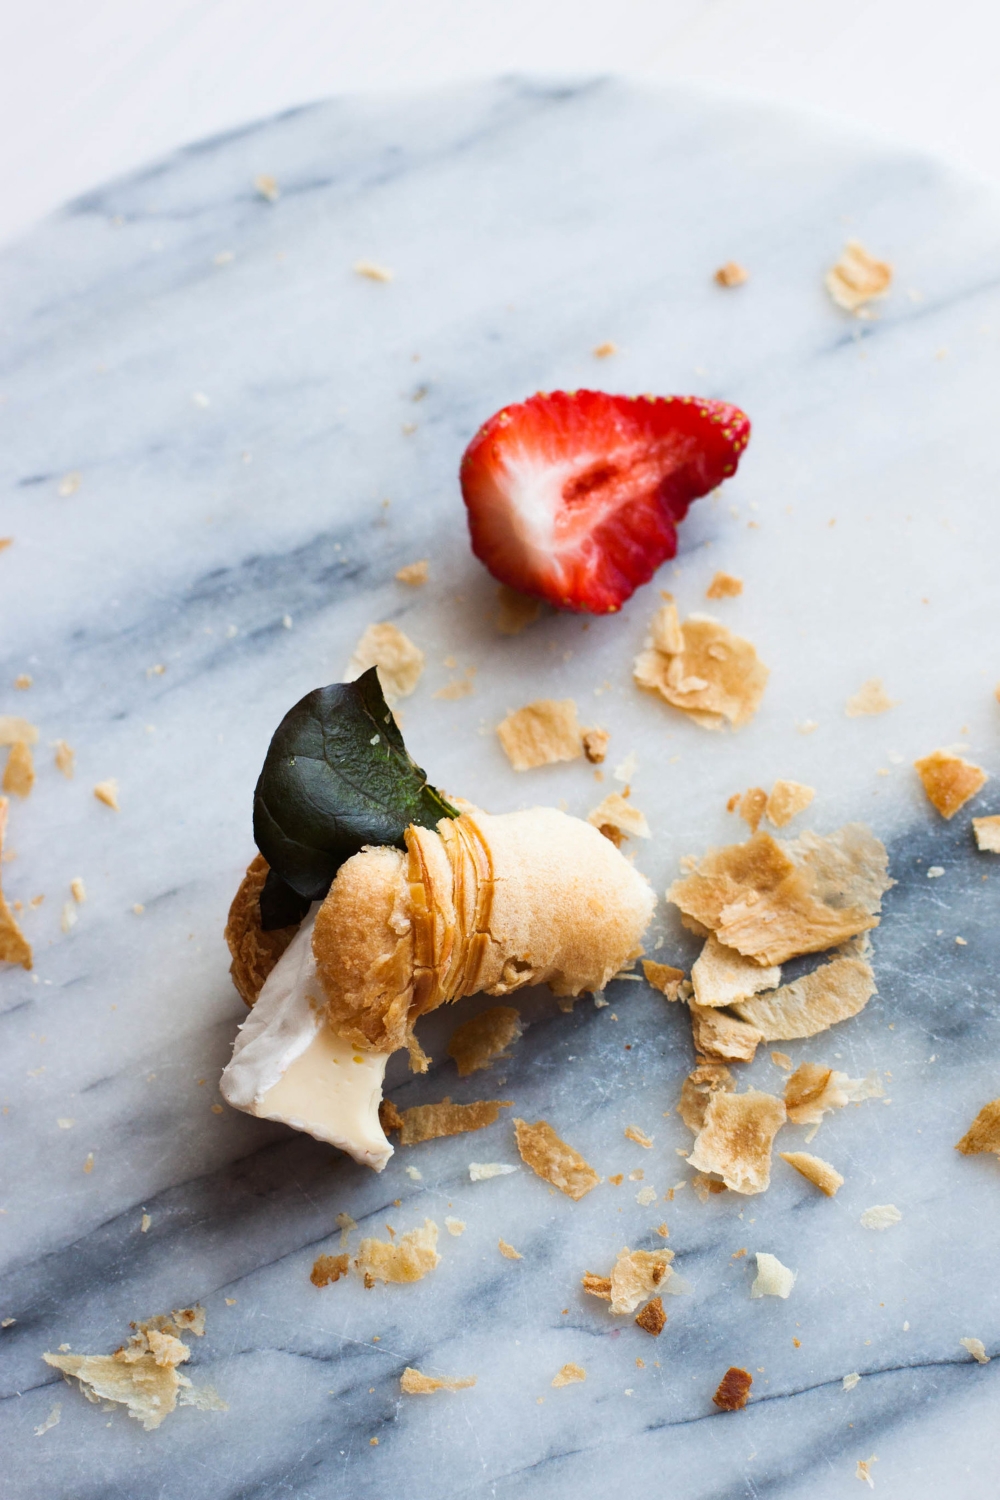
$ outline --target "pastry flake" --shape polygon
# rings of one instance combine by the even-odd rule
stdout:
[[[400,1380],[401,1391],[405,1394],[431,1394],[441,1390],[453,1392],[474,1387],[476,1383],[476,1376],[450,1379],[428,1376],[411,1367],[405,1367]]]
[[[733,1411],[743,1409],[747,1404],[752,1383],[752,1376],[745,1370],[739,1367],[730,1367],[726,1372],[713,1397],[713,1403],[722,1410]]]
[[[902,1220],[902,1215],[896,1206],[891,1204],[873,1206],[862,1213],[859,1221],[865,1228],[876,1231],[884,1231]]]
[[[19,740],[14,742],[10,748],[2,780],[3,793],[13,794],[23,798],[29,795],[34,785],[35,775],[32,753],[27,741]]]
[[[765,816],[774,827],[783,828],[810,805],[815,796],[815,788],[794,781],[778,779],[773,785],[765,806]]]
[[[983,1106],[967,1132],[954,1148],[966,1155],[992,1152],[1000,1156],[1000,1097]]]
[[[610,1312],[615,1315],[626,1315],[635,1311],[639,1304],[663,1286],[672,1273],[670,1263],[673,1259],[673,1252],[665,1249],[653,1251],[631,1251],[626,1247],[619,1254],[610,1275]]]
[[[769,674],[752,644],[707,615],[692,615],[678,628],[676,606],[670,601],[662,606],[653,620],[648,644],[635,660],[633,674],[638,686],[656,693],[704,728],[719,729],[726,723],[736,728],[750,721],[759,706]]]
[[[514,1124],[518,1149],[522,1159],[538,1176],[575,1200],[581,1199],[600,1182],[599,1176],[580,1154],[559,1138],[547,1121],[540,1120],[531,1125],[522,1119],[515,1117]]]
[[[684,980],[684,971],[669,965],[661,964],[651,960],[643,960],[642,965],[645,978],[650,985],[661,993],[670,1001],[678,1001],[680,987]]]
[[[826,288],[834,302],[846,311],[857,313],[871,301],[885,295],[889,290],[893,276],[893,269],[891,265],[872,256],[858,240],[852,238],[847,243],[838,261],[826,274],[824,279]]]
[[[498,1248],[500,1253],[504,1258],[512,1260],[519,1260],[523,1258],[522,1254],[515,1249],[512,1245],[500,1237],[498,1240]]]
[[[973,818],[972,823],[978,849],[983,852],[1000,853],[1000,815],[990,815],[978,818]]]
[[[834,959],[820,965],[805,976],[768,994],[734,1004],[733,1008],[741,1018],[759,1030],[767,1042],[811,1037],[860,1012],[876,990],[874,974],[868,960],[869,944],[864,939],[851,941]]]
[[[22,717],[10,715],[0,715],[0,747],[11,747],[18,743],[23,743],[30,746],[37,743],[39,736],[38,728]]]
[[[604,762],[610,738],[610,733],[603,729],[594,727],[583,732],[582,740],[585,757],[592,764],[600,765]]]
[[[0,963],[20,964],[25,970],[31,970],[33,962],[32,950],[0,890]],[[2,867],[2,854],[8,814],[9,800],[5,797],[0,797],[0,867]]]
[[[425,659],[424,654],[406,635],[389,621],[368,626],[356,646],[345,671],[344,680],[350,682],[355,680],[373,666],[377,669],[379,681],[387,704],[392,705],[413,692],[423,672]]]
[[[509,714],[497,727],[497,734],[513,769],[521,771],[559,762],[575,760],[583,753],[582,735],[578,722],[576,705],[573,699],[556,700],[543,698]]]
[[[689,1004],[693,1044],[696,1052],[703,1057],[727,1061],[752,1061],[757,1047],[765,1039],[762,1032],[754,1026],[718,1008],[702,1007],[692,1000]]]
[[[454,1104],[447,1098],[439,1103],[415,1106],[397,1113],[400,1146],[415,1145],[428,1140],[452,1136],[482,1129],[496,1122],[501,1108],[510,1107],[511,1101],[483,1100],[465,1104]]]
[[[743,581],[736,577],[723,571],[716,571],[706,591],[706,597],[713,600],[725,598],[738,597],[743,594]]]
[[[822,1159],[805,1152],[779,1153],[782,1159],[813,1184],[826,1196],[833,1198],[845,1179],[828,1163]]]
[[[764,1252],[756,1252],[757,1273],[749,1295],[754,1299],[771,1296],[787,1299],[794,1285],[797,1274],[782,1264],[778,1258],[772,1254]]]
[[[984,1365],[990,1363],[990,1357],[987,1353],[983,1341],[973,1337],[962,1337],[959,1342],[977,1363]]]
[[[698,1170],[719,1175],[727,1188],[742,1194],[758,1194],[769,1187],[772,1143],[777,1132],[786,1121],[785,1105],[781,1099],[766,1093],[751,1089],[741,1094],[718,1091],[712,1094],[706,1107],[704,1123],[688,1159],[690,1165]]]
[[[849,718],[879,715],[898,705],[899,700],[890,699],[884,688],[881,678],[873,678],[865,681],[857,693],[849,698],[845,706],[845,713]]]
[[[439,1264],[440,1257],[437,1253],[438,1227],[432,1220],[426,1219],[423,1226],[404,1233],[397,1240],[385,1242],[372,1238],[365,1238],[360,1242],[354,1264],[359,1273],[363,1275],[366,1285],[373,1285],[375,1280],[398,1284],[414,1283],[422,1279]]]
[[[625,797],[613,791],[595,808],[588,814],[587,822],[618,844],[622,838],[633,836],[648,839],[651,835],[648,823],[642,812]]]
[[[728,288],[736,287],[743,284],[748,280],[749,274],[740,264],[734,261],[728,261],[719,268],[714,274],[714,280],[718,285]]]
[[[423,586],[428,581],[429,563],[426,558],[403,566],[396,571],[395,576],[396,580],[409,586],[416,587]]]
[[[583,1367],[575,1363],[566,1363],[557,1373],[551,1383],[552,1387],[558,1388],[571,1384],[585,1381],[586,1373]]]
[[[637,1315],[634,1320],[637,1326],[653,1336],[658,1337],[667,1323],[667,1316],[663,1308],[662,1299],[658,1296],[650,1301]]]
[[[914,762],[929,801],[943,818],[950,820],[966,802],[979,792],[988,778],[982,769],[957,754],[944,750],[938,750]]]
[[[678,1109],[678,1113],[686,1126],[697,1135],[703,1127],[708,1103],[714,1092],[735,1092],[735,1079],[727,1066],[719,1062],[702,1062],[697,1065],[683,1082]]]
[[[318,1257],[314,1263],[310,1276],[310,1280],[314,1286],[321,1288],[337,1282],[341,1277],[347,1276],[349,1268],[349,1255],[344,1253],[336,1255],[323,1254]]]
[[[508,1060],[507,1048],[520,1039],[522,1032],[521,1015],[515,1008],[507,1006],[494,1006],[460,1025],[451,1036],[446,1052],[456,1063],[459,1076],[464,1077],[477,1071],[491,1067],[495,1060]]]
[[[697,1005],[705,1007],[731,1006],[735,1001],[747,999],[761,991],[774,989],[780,982],[781,974],[780,966],[762,966],[733,949],[726,948],[712,933],[692,969],[691,978]]]

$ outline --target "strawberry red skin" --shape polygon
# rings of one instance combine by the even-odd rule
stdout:
[[[750,434],[750,420],[735,406],[699,397],[624,397],[586,390],[540,394],[496,412],[480,429],[463,455],[460,474],[474,553],[499,580],[517,591],[543,598],[560,609],[593,613],[614,613],[677,549],[676,524],[685,517],[691,501],[709,492],[734,473]]]

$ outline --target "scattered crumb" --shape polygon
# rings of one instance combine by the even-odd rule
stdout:
[[[70,883],[70,890],[74,901],[78,904],[83,904],[86,900],[86,890],[84,880],[80,877],[74,877]]]
[[[33,745],[38,742],[39,734],[37,727],[25,719],[15,715],[0,715],[0,747],[6,746],[11,747],[18,743]]]
[[[662,1299],[658,1296],[649,1302],[635,1318],[635,1323],[645,1331],[653,1336],[659,1336],[667,1322],[667,1316],[663,1308]]]
[[[939,878],[944,876],[945,872],[944,867],[938,866],[931,866],[926,873],[927,878]]]
[[[586,1373],[583,1367],[574,1363],[566,1363],[558,1372],[552,1380],[551,1385],[556,1388],[562,1387],[572,1383],[585,1381]]]
[[[679,625],[675,603],[666,602],[654,617],[646,647],[635,660],[633,674],[638,686],[658,694],[704,728],[717,729],[727,722],[736,728],[750,721],[760,703],[769,674],[752,645],[709,616],[695,614]]]
[[[364,1277],[367,1284],[376,1280],[400,1284],[419,1281],[438,1265],[440,1258],[436,1251],[438,1227],[431,1219],[425,1219],[424,1226],[403,1234],[395,1241],[385,1242],[372,1238],[365,1238],[360,1242],[354,1265]]]
[[[26,970],[31,970],[33,961],[32,950],[0,890],[0,963],[19,964]],[[0,797],[0,859],[2,859],[3,848],[9,804],[7,797]]]
[[[253,185],[256,193],[270,203],[276,202],[280,196],[279,185],[274,175],[263,173],[255,176],[253,180]]]
[[[541,1178],[575,1200],[581,1199],[599,1183],[600,1179],[597,1173],[575,1150],[560,1139],[546,1121],[540,1119],[532,1126],[522,1119],[515,1118],[514,1123],[518,1148],[522,1160]]]
[[[649,1150],[654,1144],[653,1138],[649,1136],[637,1126],[630,1125],[625,1128],[624,1133],[627,1138]]]
[[[773,1064],[778,1067],[787,1072],[791,1071],[793,1067],[793,1060],[786,1054],[779,1051],[772,1051],[770,1055]]]
[[[536,622],[541,613],[542,605],[539,599],[522,594],[502,584],[497,591],[499,606],[494,622],[499,632],[510,637],[519,634],[527,627]]]
[[[651,1186],[646,1186],[639,1191],[636,1195],[636,1201],[639,1206],[646,1207],[656,1201],[657,1194],[656,1189]]]
[[[708,1103],[715,1092],[734,1092],[735,1081],[728,1067],[718,1062],[702,1062],[687,1076],[682,1087],[678,1109],[678,1113],[684,1123],[693,1133],[698,1134],[703,1127]]]
[[[55,744],[55,764],[58,770],[68,779],[72,779],[74,770],[75,752],[71,746],[64,740],[58,740]]]
[[[61,1418],[61,1403],[55,1403],[50,1410],[48,1415],[42,1423],[34,1428],[34,1434],[40,1437],[57,1425]]]
[[[722,1009],[700,1006],[693,999],[688,1001],[692,1030],[692,1040],[696,1053],[707,1058],[726,1061],[752,1061],[757,1047],[765,1038],[763,1031]]]
[[[335,1223],[340,1230],[340,1244],[342,1249],[346,1248],[348,1244],[350,1234],[359,1227],[356,1222],[348,1213],[342,1212],[336,1216]]]
[[[982,788],[988,778],[983,770],[956,754],[943,750],[938,750],[914,762],[928,799],[939,813],[948,821],[972,797]]]
[[[864,1079],[852,1079],[846,1074],[817,1063],[807,1062],[800,1065],[788,1080],[784,1097],[789,1120],[795,1124],[820,1124],[824,1114],[843,1107],[850,1102],[856,1103],[872,1097],[883,1097],[883,1091],[875,1073]]]
[[[794,1285],[797,1274],[782,1264],[774,1255],[763,1252],[756,1252],[757,1273],[749,1295],[754,1299],[772,1295],[786,1300]]]
[[[495,1177],[514,1173],[519,1170],[517,1166],[504,1163],[485,1163],[471,1162],[468,1169],[471,1181],[489,1180]]]
[[[784,827],[796,816],[811,804],[815,796],[815,789],[807,785],[788,780],[779,779],[775,782],[767,799],[765,810],[766,816],[773,826],[780,828]]]
[[[374,665],[377,669],[379,681],[387,702],[391,706],[414,691],[424,669],[425,655],[407,636],[391,623],[384,622],[368,626],[357,644],[345,671],[345,681],[353,681]]]
[[[954,1149],[966,1155],[992,1152],[1000,1156],[1000,1097],[984,1106],[979,1112],[969,1129]]]
[[[973,819],[972,823],[977,845],[980,851],[996,853],[1000,853],[1000,815],[991,815]]]
[[[187,1330],[201,1337],[204,1332],[204,1308],[181,1309],[131,1326],[134,1331],[127,1344],[109,1356],[45,1353],[42,1358],[69,1378],[77,1379],[84,1395],[93,1402],[108,1401],[124,1405],[130,1416],[140,1421],[146,1430],[154,1430],[179,1405],[192,1405],[204,1410],[227,1410],[226,1406],[211,1387],[197,1389],[176,1367],[190,1357],[190,1348],[177,1336]]]
[[[671,1001],[678,1001],[680,986],[684,979],[684,971],[665,964],[661,964],[651,960],[643,960],[642,967],[647,982]]]
[[[691,1180],[692,1186],[700,1202],[705,1203],[710,1196],[720,1194],[727,1190],[725,1183],[718,1179],[701,1173],[696,1173]]]
[[[899,700],[893,700],[888,697],[880,678],[873,678],[865,681],[859,691],[847,700],[845,712],[848,717],[872,716],[881,714],[898,705]]]
[[[749,272],[735,261],[729,261],[722,265],[714,274],[714,281],[722,287],[731,288],[744,284],[748,280]]]
[[[668,889],[667,899],[704,930],[714,932],[719,942],[765,965],[781,964],[790,958],[825,950],[877,925],[882,893],[889,887],[886,848],[864,824],[848,824],[826,838],[807,831],[792,841],[782,843],[760,831],[744,843],[711,850]]]
[[[453,1379],[430,1377],[411,1367],[405,1367],[400,1380],[401,1391],[405,1394],[429,1394],[442,1390],[454,1392],[475,1386],[477,1377],[468,1377]]]
[[[859,1221],[865,1228],[879,1231],[887,1229],[901,1221],[902,1215],[894,1204],[876,1205],[866,1210],[861,1216]]]
[[[336,1282],[342,1277],[346,1277],[349,1269],[349,1256],[346,1252],[338,1255],[321,1254],[316,1260],[310,1274],[310,1280],[314,1286],[321,1288]]]
[[[779,1153],[782,1159],[810,1181],[828,1197],[833,1197],[845,1180],[828,1162],[806,1152]]]
[[[542,698],[508,715],[497,727],[497,734],[513,769],[520,771],[558,762],[574,760],[582,754],[582,737],[577,718],[577,707],[572,699],[558,700]]]
[[[781,1099],[766,1093],[751,1089],[741,1094],[718,1091],[711,1094],[706,1107],[704,1123],[688,1159],[691,1166],[700,1171],[719,1174],[728,1189],[744,1194],[755,1194],[766,1190],[770,1181],[771,1150],[774,1137],[786,1119],[785,1105]]]
[[[75,494],[80,487],[82,481],[82,477],[79,471],[69,471],[58,483],[58,495],[62,498],[67,498]]]
[[[13,545],[13,537],[0,537],[0,552]]]
[[[713,600],[730,597],[737,597],[743,594],[743,583],[741,579],[721,571],[717,571],[713,577],[706,591],[706,597]]]
[[[760,1031],[766,1041],[790,1040],[813,1036],[860,1012],[875,992],[874,976],[868,957],[870,946],[866,938],[847,943],[835,958],[819,966],[801,978],[768,994],[734,1005],[737,1014]]]
[[[460,1236],[464,1231],[466,1227],[466,1222],[451,1216],[446,1216],[444,1222],[448,1233],[454,1237]]]
[[[603,359],[612,356],[618,352],[617,345],[611,341],[606,341],[596,346],[593,350],[593,355],[598,358]]]
[[[473,694],[474,690],[477,668],[469,665],[462,676],[452,678],[442,687],[434,692],[432,696],[437,699],[451,701],[456,701]]]
[[[747,999],[761,991],[774,989],[780,982],[781,971],[778,965],[764,967],[733,949],[726,947],[711,933],[692,969],[691,978],[697,1005],[705,1007],[719,1007],[732,1005],[736,1001]]]
[[[893,275],[892,265],[872,257],[858,240],[851,239],[847,243],[838,261],[826,274],[824,282],[828,292],[837,305],[849,312],[856,313],[871,301],[885,295],[889,290]]]
[[[610,732],[600,728],[594,728],[584,731],[582,738],[583,748],[586,759],[592,764],[602,764],[605,760],[607,748],[610,740]]]
[[[389,269],[366,259],[360,259],[354,263],[352,268],[356,274],[371,280],[383,283],[391,282],[393,278],[393,272]]]
[[[613,792],[607,795],[601,803],[588,814],[587,821],[618,845],[622,839],[633,835],[642,838],[652,837],[647,820],[641,811],[619,793]]]
[[[113,810],[120,810],[118,799],[118,781],[112,778],[96,784],[93,789],[93,794],[95,798]]]
[[[33,678],[28,674],[19,674],[14,681],[14,688],[17,690],[27,690],[31,688],[33,684]]]
[[[430,1140],[479,1130],[495,1123],[501,1107],[510,1107],[511,1101],[483,1100],[465,1104],[455,1104],[446,1098],[439,1103],[415,1106],[395,1115],[399,1123],[384,1128],[398,1129],[400,1146],[408,1146]]]
[[[64,933],[68,933],[77,923],[78,919],[76,911],[72,903],[68,902],[63,905],[60,920],[60,925],[61,929]]]
[[[745,1370],[739,1367],[730,1367],[726,1372],[713,1397],[714,1403],[721,1409],[727,1411],[735,1411],[746,1407],[752,1382],[752,1376]]]
[[[459,1026],[452,1035],[447,1048],[447,1054],[455,1060],[460,1077],[465,1077],[476,1071],[490,1067],[495,1060],[508,1058],[507,1048],[522,1037],[521,1017],[517,1009],[509,1006],[494,1006]]]
[[[3,791],[24,798],[30,794],[35,780],[33,757],[30,747],[26,741],[16,741],[10,748],[7,762],[2,780]]]
[[[874,1454],[867,1460],[859,1460],[856,1466],[855,1477],[860,1480],[867,1482],[870,1488],[874,1488],[874,1481],[870,1472],[870,1465],[877,1460]]]
[[[767,801],[767,794],[762,788],[752,787],[737,800],[731,798],[726,808],[731,811],[737,811],[739,815],[749,827],[752,833],[756,833],[765,810]]]
[[[842,1381],[843,1389],[847,1391],[853,1390],[861,1380],[861,1375],[855,1371],[844,1376]]]
[[[140,1233],[147,1233],[152,1224],[152,1217],[147,1213],[143,1213],[141,1218],[140,1227]]]
[[[518,1260],[524,1257],[514,1247],[501,1238],[498,1241],[498,1248],[502,1256],[511,1260]]]
[[[429,559],[423,559],[401,567],[395,574],[395,578],[402,583],[410,586],[417,587],[424,585],[428,581]]]
[[[977,1338],[963,1337],[959,1341],[976,1362],[982,1365],[989,1363],[991,1358],[986,1353],[984,1343]]]

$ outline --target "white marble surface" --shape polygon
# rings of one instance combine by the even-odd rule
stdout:
[[[194,149],[80,201],[3,255],[2,461],[0,711],[28,713],[42,731],[39,784],[12,814],[9,896],[47,898],[26,918],[37,970],[2,973],[4,1188],[0,1414],[6,1495],[171,1497],[602,1496],[613,1483],[680,1497],[850,1497],[861,1457],[886,1497],[980,1496],[1000,1457],[995,1414],[999,1362],[974,1366],[957,1341],[970,1334],[1000,1353],[996,1267],[1000,1182],[995,1159],[960,1159],[952,1147],[981,1104],[998,1093],[996,869],[971,847],[967,814],[1000,808],[996,781],[950,825],[929,812],[908,762],[959,738],[996,775],[998,468],[993,407],[1000,341],[1000,204],[991,193],[925,160],[797,116],[601,81],[554,88],[508,81],[413,102],[329,103]],[[888,843],[896,880],[874,945],[881,995],[832,1035],[786,1051],[887,1077],[887,1097],[826,1121],[815,1144],[848,1178],[832,1202],[780,1169],[767,1196],[635,1204],[636,1185],[603,1186],[575,1205],[526,1172],[471,1185],[469,1160],[518,1160],[506,1118],[483,1134],[401,1150],[381,1177],[286,1129],[212,1107],[242,1005],[229,983],[220,928],[250,845],[251,790],[272,728],[299,694],[338,675],[366,623],[392,617],[428,652],[428,672],[403,714],[408,745],[437,782],[497,810],[545,800],[585,813],[601,794],[583,762],[516,777],[491,732],[504,710],[537,695],[571,695],[613,734],[609,766],[635,751],[634,793],[656,835],[636,858],[661,891],[681,856],[740,833],[723,808],[732,790],[786,775],[817,786],[812,827],[864,817]],[[629,665],[658,599],[650,586],[612,620],[549,617],[514,643],[492,629],[493,587],[468,552],[455,474],[461,450],[480,418],[530,390],[586,383],[628,391],[696,391],[742,403],[756,430],[736,480],[695,508],[659,581],[694,610],[716,567],[745,578],[744,598],[714,607],[756,642],[773,675],[758,718],[737,736],[708,736],[631,687]],[[421,1039],[438,1061],[425,1079],[394,1078],[397,1103],[497,1094],[530,1120],[544,1115],[606,1175],[639,1167],[661,1194],[684,1178],[689,1135],[671,1113],[692,1054],[683,1016],[640,983],[618,983],[605,1010],[581,1003],[568,1017],[542,992],[522,997],[529,1029],[505,1068],[461,1081],[443,1055],[454,1015],[431,1017]],[[43,1349],[111,1350],[131,1319],[197,1298],[209,1309],[191,1372],[229,1400],[228,1415],[182,1410],[153,1435],[87,1404],[41,1364]],[[310,1286],[307,1273],[345,1210],[369,1233],[438,1220],[442,1266],[418,1287]],[[662,1218],[693,1296],[675,1299],[658,1343],[577,1291],[583,1269],[604,1270],[622,1244],[650,1246]],[[873,323],[856,324],[827,302],[820,276],[851,232],[897,263],[897,290]],[[788,1302],[752,1301],[747,1249],[771,1251],[800,1273]],[[730,1362],[754,1371],[753,1404],[739,1416],[716,1413],[710,1395]],[[404,1364],[480,1382],[456,1396],[399,1397]],[[901,703],[882,719],[847,720],[844,699],[875,674]],[[475,696],[443,702],[447,655],[478,670]],[[745,289],[722,293],[709,276],[730,255],[752,270]],[[864,1208],[895,1202],[904,1219],[883,1235],[858,1226]],[[397,566],[428,555],[432,583],[412,592],[392,580]],[[58,776],[46,747],[61,736],[78,748],[76,779]],[[77,874],[90,894],[67,936],[58,915]],[[694,956],[661,905],[662,956]],[[587,1367],[586,1384],[553,1391],[551,1376],[568,1359]],[[350,273],[359,256],[394,268],[389,286]],[[255,198],[250,179],[265,170],[282,183],[278,204]],[[109,775],[121,783],[118,815],[90,795]],[[780,1088],[766,1051],[746,1076]],[[630,1122],[656,1136],[648,1153],[622,1137]],[[589,351],[609,338],[622,352],[598,363]],[[469,1225],[460,1239],[442,1232],[449,1212]],[[33,1435],[58,1399],[61,1424]],[[500,1234],[525,1258],[501,1259]]]

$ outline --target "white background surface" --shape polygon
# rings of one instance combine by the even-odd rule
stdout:
[[[357,0],[69,0],[36,0],[8,13],[0,56],[0,139],[4,141],[0,240],[7,240],[70,197],[190,141],[304,102],[343,92],[427,87],[439,82],[521,70],[562,73],[611,71],[716,84],[847,115],[992,176],[1000,177],[1000,90],[996,85],[1000,9],[992,0],[705,0]]]

